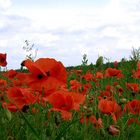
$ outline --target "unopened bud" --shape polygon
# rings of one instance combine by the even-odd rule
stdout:
[[[6,111],[5,109],[6,116],[9,121],[11,121],[12,117],[12,116],[11,112],[7,109]]]
[[[121,98],[120,101],[120,103],[124,104],[127,103],[128,100],[125,98]]]
[[[118,126],[116,125],[110,125],[108,129],[109,134],[114,135],[119,135],[120,131]]]

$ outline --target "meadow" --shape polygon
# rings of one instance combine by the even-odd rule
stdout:
[[[9,70],[0,72],[0,139],[3,140],[139,140],[140,134],[140,60],[126,60],[119,62],[105,63],[107,64],[99,63],[88,65],[84,64],[74,67],[65,68],[62,63],[52,58],[40,58],[33,62],[29,59],[22,62],[22,66],[26,68],[19,70]],[[7,63],[5,54],[0,53],[0,67],[6,67]]]

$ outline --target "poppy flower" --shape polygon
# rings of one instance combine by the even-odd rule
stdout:
[[[33,62],[29,60],[26,60],[24,63],[26,67],[27,67],[30,72],[30,74],[26,77],[28,77],[27,81],[29,86],[35,90],[37,90],[41,92],[42,90],[43,89],[46,94],[47,92],[52,90],[54,93],[54,90],[58,89],[60,86],[66,84],[67,76],[66,70],[62,64],[61,62],[58,62],[54,59],[45,58],[41,58],[34,62]]]
[[[83,76],[81,77],[87,81],[92,81],[93,79],[93,74],[89,72],[88,72]]]
[[[36,61],[35,62],[35,66],[43,70],[43,73],[44,71],[47,75],[55,78],[58,79],[58,80],[64,82],[65,84],[67,80],[67,76],[66,69],[60,61],[56,61],[55,59],[51,58],[41,58]]]
[[[49,96],[48,96],[47,100],[53,107],[54,108],[50,109],[50,111],[54,111],[62,113],[61,114],[63,119],[70,120],[72,117],[72,115],[70,111],[73,110],[79,110],[80,106],[80,104],[82,104],[84,102],[85,98],[83,95],[77,93],[73,93],[66,91],[62,91],[61,90],[54,92],[54,93]]]
[[[13,88],[9,88],[7,92],[7,96],[9,101],[12,105],[13,106],[14,104],[17,109],[21,109],[26,105],[27,105],[35,103],[36,99],[35,96],[31,93],[29,89],[25,89],[16,87],[11,87]]]
[[[6,77],[10,79],[13,79],[16,75],[17,73],[18,72],[12,69],[10,70],[9,70],[3,75]]]
[[[70,82],[70,86],[72,87],[70,87],[72,91],[78,92],[79,90],[82,86],[82,85],[79,81],[75,80],[71,80]]]
[[[139,84],[133,83],[126,83],[127,88],[133,91],[134,92],[138,92],[139,90]]]
[[[67,93],[72,96],[74,101],[74,105],[73,109],[76,110],[80,110],[80,105],[83,104],[86,98],[84,97],[86,96],[80,93],[70,92]]]
[[[6,57],[7,59],[7,54],[0,53],[0,66],[5,67],[7,64]]]
[[[7,91],[6,90],[8,85],[6,80],[0,79],[0,93],[3,92]]]
[[[140,115],[140,100],[135,99],[131,101],[130,101],[126,104],[124,108],[124,112],[128,111],[130,113],[136,115],[136,114]]]
[[[73,107],[74,106],[74,102],[72,96],[65,94],[62,93],[57,91],[57,92],[54,93],[49,96],[48,99],[49,103],[54,107],[49,111],[54,111],[61,112],[62,118],[65,119],[71,119],[72,115],[71,116],[71,112],[69,112]]]
[[[122,110],[120,106],[118,105],[116,101],[113,101],[102,99],[99,101],[98,108],[102,113],[111,115],[115,123],[117,121],[120,116],[121,116],[122,112],[121,110]]]
[[[132,77],[135,78],[140,78],[140,69],[136,71],[132,71]]]
[[[105,77],[117,76],[117,75],[121,74],[122,71],[115,68],[107,68],[105,72]]]
[[[103,78],[103,73],[101,72],[96,72],[96,78],[100,79]]]
[[[109,91],[101,91],[100,93],[100,97],[99,95],[98,98],[99,100],[104,99],[112,100],[112,96],[113,97],[111,92]]]
[[[16,108],[15,104],[4,102],[2,102],[2,107],[5,109],[7,109],[12,112],[16,112],[17,110],[17,106]]]

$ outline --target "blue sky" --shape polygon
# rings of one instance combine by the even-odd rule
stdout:
[[[54,58],[62,62],[66,66],[76,65],[81,64],[82,56],[85,52],[87,54],[89,64],[95,62],[99,55],[101,55],[110,59],[110,61],[119,60],[123,57],[129,58],[131,51],[132,47],[138,48],[140,45],[140,0],[73,0],[0,0],[0,53],[7,53],[8,69],[15,68],[19,68],[21,61],[25,58],[26,52],[22,48],[25,40],[29,40],[30,42],[35,44],[35,48],[38,48],[38,53],[37,58],[42,57],[49,57]]]

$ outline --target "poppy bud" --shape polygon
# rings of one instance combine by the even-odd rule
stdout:
[[[11,112],[7,109],[8,110],[5,110],[6,115],[8,120],[11,121],[12,117],[12,116]]]
[[[123,104],[127,103],[128,100],[125,98],[121,98],[120,101],[121,104]]]
[[[108,129],[109,134],[114,135],[119,135],[120,131],[118,126],[116,125],[110,125]]]

